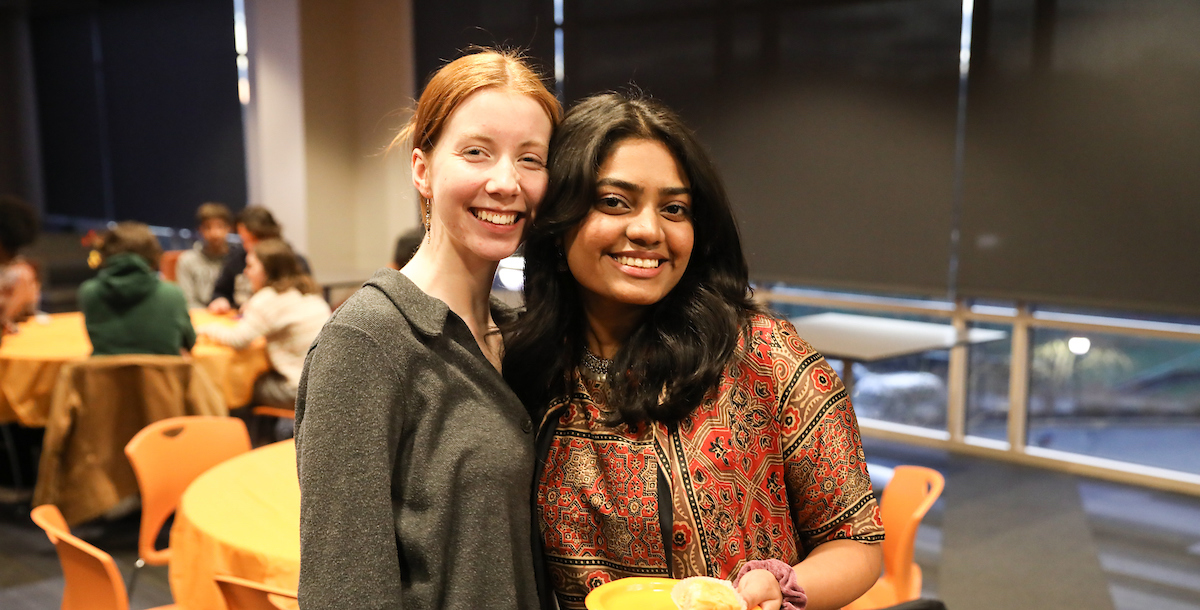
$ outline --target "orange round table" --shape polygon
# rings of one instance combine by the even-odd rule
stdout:
[[[223,462],[198,477],[184,493],[170,533],[171,558],[169,566],[169,581],[176,605],[189,610],[223,610],[225,606],[213,577],[219,574],[230,575],[294,591],[298,585],[300,557],[299,532],[300,498],[293,440],[287,440],[269,445]]]
[[[5,336],[0,346],[0,423],[15,422],[28,427],[44,427],[49,410],[51,394],[63,364],[87,358],[93,350],[80,312],[36,316],[19,325],[17,333]],[[251,347],[239,351],[201,339],[192,351],[193,357],[223,391],[229,408],[242,407],[250,401],[254,380],[270,367],[265,348],[265,339],[260,338]],[[197,327],[209,323],[235,324],[236,320],[230,317],[213,315],[205,310],[192,310],[190,314],[193,325]]]

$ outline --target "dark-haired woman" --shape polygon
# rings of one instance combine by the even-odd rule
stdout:
[[[332,313],[314,280],[303,271],[295,253],[285,241],[274,238],[261,241],[246,257],[245,274],[254,292],[242,309],[242,317],[235,327],[213,324],[199,328],[198,333],[220,343],[239,349],[244,348],[260,337],[266,337],[266,349],[272,368],[255,380],[252,404],[292,408],[295,403],[300,378],[308,349]]]
[[[692,134],[669,109],[648,100],[607,93],[583,101],[569,112],[553,139],[549,190],[526,247],[526,313],[513,327],[506,343],[504,374],[528,405],[547,407],[539,437],[540,464],[536,484],[541,540],[550,581],[563,608],[582,608],[587,592],[605,582],[626,576],[708,576],[733,580],[751,608],[838,608],[865,592],[880,573],[882,531],[852,409],[839,378],[788,323],[763,314],[749,299],[748,274],[733,215],[713,165]]]

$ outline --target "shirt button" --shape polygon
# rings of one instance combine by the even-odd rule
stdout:
[[[533,428],[533,424],[531,420],[524,420],[522,423],[522,430],[527,434],[532,432]]]

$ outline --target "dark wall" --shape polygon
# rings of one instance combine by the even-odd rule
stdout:
[[[986,36],[976,45],[971,80],[964,200],[961,288],[965,293],[1200,313],[1200,177],[1200,3],[1159,0],[1045,1],[990,0],[976,3],[977,22]]]
[[[39,195],[34,184],[36,172],[27,125],[30,120],[32,100],[27,82],[29,66],[25,18],[21,10],[0,3],[0,193],[16,195],[31,202],[35,207],[41,206]]]
[[[960,13],[960,0],[902,0],[867,2],[701,1],[596,3],[567,1],[566,21],[566,88],[569,99],[633,84],[681,112],[716,157],[737,211],[752,272],[757,280],[945,295],[952,207]]]
[[[474,45],[524,50],[543,75],[552,78],[554,63],[554,18],[552,2],[544,0],[457,0],[452,2],[432,1],[413,2],[417,90],[422,90],[432,73],[446,63],[460,56],[464,50]]]
[[[30,13],[47,213],[90,218],[134,219],[156,225],[190,227],[196,205],[209,200],[221,201],[238,210],[246,204],[246,185],[242,114],[237,92],[232,3],[207,0],[110,0],[99,2],[65,2]]]
[[[1200,1],[1161,0],[976,0],[964,126],[958,127],[961,0],[673,0],[661,2],[566,0],[566,90],[568,100],[633,83],[681,112],[713,152],[736,206],[753,277],[765,281],[938,296],[990,297],[1098,307],[1200,313],[1200,177]],[[961,172],[956,170],[956,137],[964,138]],[[956,249],[951,242],[955,228],[963,237]]]

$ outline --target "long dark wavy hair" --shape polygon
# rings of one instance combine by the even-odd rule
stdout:
[[[608,93],[589,97],[573,107],[552,137],[548,188],[525,243],[525,314],[506,328],[504,371],[506,380],[531,411],[539,413],[554,399],[567,397],[574,389],[574,372],[583,354],[587,324],[576,280],[564,263],[561,246],[566,234],[581,223],[597,203],[598,170],[620,142],[633,138],[659,141],[669,149],[690,183],[694,245],[688,266],[676,287],[659,302],[648,307],[641,321],[616,354],[608,378],[611,406],[617,410],[615,418],[627,423],[649,420],[673,423],[687,416],[719,382],[721,373],[735,355],[739,335],[757,306],[752,302],[746,264],[735,219],[723,185],[707,152],[675,113],[658,102],[634,94]]]

